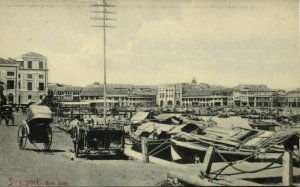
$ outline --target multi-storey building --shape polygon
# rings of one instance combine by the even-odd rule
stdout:
[[[61,101],[80,101],[80,97],[81,89],[82,89],[81,87],[67,86],[60,86],[62,87],[57,87],[54,91],[56,98],[57,99]]]
[[[273,107],[284,107],[288,105],[288,99],[286,91],[282,90],[274,90],[273,95]]]
[[[291,107],[300,107],[300,88],[293,90],[289,92],[288,93],[287,98],[288,102],[288,106]]]
[[[267,85],[239,85],[233,89],[233,100],[235,105],[238,106],[261,107],[271,107],[273,102],[272,96],[274,91],[266,86]]]
[[[45,97],[47,93],[48,77],[48,70],[47,57],[44,56],[40,54],[33,52],[29,52],[16,59],[19,64],[19,71],[18,75],[19,81],[18,80],[19,96],[19,103],[22,104],[27,104],[31,102],[38,102],[45,98]]]
[[[228,98],[232,91],[232,89],[214,90],[209,90],[193,89],[189,89],[185,91],[182,96],[182,100],[183,106],[197,106],[204,107],[213,106],[211,107],[218,106],[228,106],[229,104]]]
[[[4,94],[7,98],[8,103],[11,104],[18,103],[18,99],[19,91],[17,87],[18,77],[19,68],[19,64],[15,61],[11,59],[6,59],[0,58],[0,82],[1,80],[4,84],[4,89],[5,87]]]
[[[130,105],[137,106],[155,106],[156,104],[156,93],[157,95],[155,88],[151,87],[133,87],[133,88],[128,96],[129,104]]]
[[[150,87],[143,87],[124,85],[108,85],[106,90],[107,96],[107,100],[112,101],[112,102],[107,104],[109,105],[113,103],[118,103],[118,105],[123,106],[153,106],[155,105],[156,97],[156,91],[154,88]],[[94,100],[103,99],[104,95],[104,89],[101,85],[97,87],[83,87],[80,93],[80,100],[83,101],[90,101]]]
[[[169,107],[180,106],[182,103],[182,84],[178,83],[179,84],[166,84],[158,85],[158,89],[156,101],[158,106],[164,107],[168,106]]]
[[[38,102],[42,100],[46,96],[47,92],[48,76],[47,61],[47,57],[33,52],[29,52],[16,59],[0,59],[0,78],[5,84],[5,93],[10,104],[27,104],[31,102]]]

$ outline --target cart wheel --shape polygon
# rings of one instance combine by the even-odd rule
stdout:
[[[79,141],[77,129],[75,127],[75,130],[73,132],[74,140],[75,138],[74,145],[74,154],[77,159],[79,155]]]
[[[22,125],[20,125],[18,131],[18,135],[17,139],[18,143],[20,149],[24,149],[25,148],[28,136],[27,129]]]
[[[125,137],[126,136],[122,135],[121,140],[121,149],[120,150],[116,150],[116,158],[119,159],[123,159],[124,158],[124,154],[125,142]]]
[[[52,142],[52,130],[50,126],[47,128],[47,141],[48,142],[44,143],[44,148],[47,150],[49,150],[51,146]]]

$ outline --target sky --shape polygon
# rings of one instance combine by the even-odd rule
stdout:
[[[299,2],[294,0],[152,0],[116,0],[109,3],[117,6],[111,10],[117,13],[108,16],[116,19],[107,23],[115,27],[106,30],[107,69],[107,83],[120,83],[144,85],[152,85],[168,83],[191,82],[193,76],[199,82],[230,87],[240,84],[265,84],[269,87],[290,90],[300,87],[299,36]],[[93,17],[101,17],[101,14],[91,13],[98,8],[89,5],[97,1],[83,0],[0,0],[0,58],[15,58],[31,51],[47,56],[49,71],[49,82],[83,86],[97,82],[103,83],[103,29],[91,25],[102,25],[101,21],[89,19]]]

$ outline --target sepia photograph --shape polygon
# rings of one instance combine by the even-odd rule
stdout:
[[[0,186],[20,187],[96,186],[300,186],[300,0],[25,0],[0,0],[0,165]]]

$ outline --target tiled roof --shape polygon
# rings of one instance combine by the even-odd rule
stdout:
[[[130,93],[130,89],[128,88],[108,88],[107,90],[107,94],[110,95],[128,95]]]
[[[46,57],[42,55],[35,52],[29,52],[21,56],[24,57],[33,57],[44,58]]]
[[[147,90],[141,89],[135,89],[131,91],[130,95],[133,96],[155,96],[157,95],[157,91],[153,89],[145,89]]]
[[[3,65],[18,65],[18,62],[11,60],[0,58],[0,64]]]
[[[188,97],[203,96],[208,96],[212,94],[213,92],[213,90],[209,90],[195,89],[188,89],[184,94],[183,92],[183,97]]]
[[[273,90],[269,88],[265,85],[261,85],[260,84],[256,85],[239,85],[234,88],[234,90],[245,91],[271,91]]]
[[[62,87],[58,87],[57,86],[56,91],[63,91],[61,92],[66,91],[81,91],[82,88],[80,87],[69,86],[65,87],[64,86]]]
[[[232,91],[232,89],[222,89],[218,90],[213,90],[213,93],[211,94],[222,94],[220,95],[226,96],[230,95]]]
[[[250,91],[271,91],[273,90],[269,88],[265,85],[260,85],[258,86],[254,89]]]
[[[86,87],[82,88],[82,91],[80,95],[83,96],[101,96],[101,98],[104,94],[104,88],[102,87]],[[129,90],[125,88],[126,89],[122,88],[112,88],[108,87],[107,90],[107,95],[128,95],[129,91]]]
[[[81,92],[80,95],[81,96],[101,96],[101,98],[104,94],[103,91],[103,87],[83,87]]]
[[[300,93],[300,88],[298,88],[297,89],[287,92],[289,93]]]

